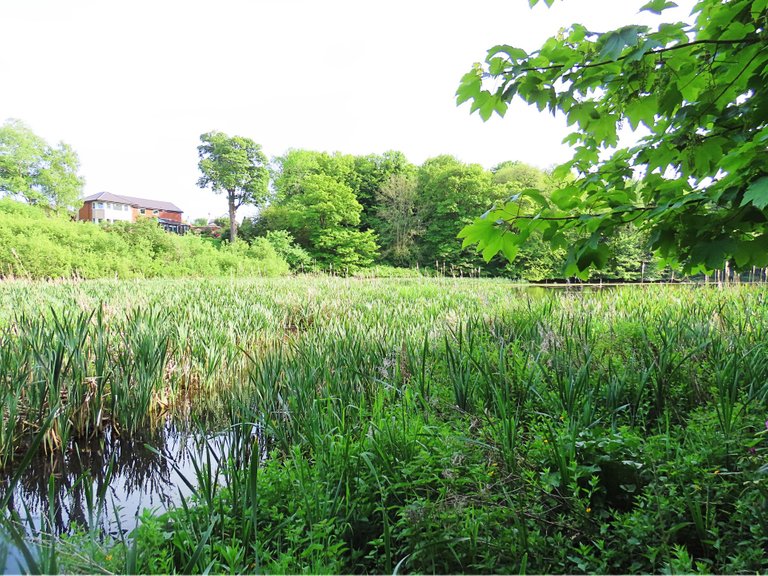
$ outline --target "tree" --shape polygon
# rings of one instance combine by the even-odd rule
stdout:
[[[385,258],[395,265],[407,266],[412,264],[417,258],[417,238],[422,232],[422,225],[417,208],[417,180],[414,173],[392,174],[387,181],[383,183],[378,192],[376,205],[383,254]]]
[[[50,146],[45,140],[35,134],[19,120],[7,120],[0,128],[0,195],[21,199],[32,205],[38,205],[55,210],[70,210],[75,208],[81,195],[84,183],[83,177],[78,176],[79,162],[77,155],[69,145],[60,142],[56,147]]]
[[[423,222],[424,232],[420,243],[422,264],[429,265],[437,261],[462,269],[469,272],[482,263],[474,253],[459,246],[455,239],[464,226],[472,222],[472,215],[488,209],[501,197],[501,189],[494,185],[492,174],[476,164],[467,165],[451,156],[444,155],[429,159],[420,167],[418,174],[418,217]]]
[[[352,183],[356,178],[354,174],[354,156],[337,153],[332,154],[302,149],[291,149],[285,155],[275,159],[276,168],[273,175],[273,179],[278,198],[283,200],[302,192],[302,185],[306,177],[312,175],[327,175],[336,181],[352,187]]]
[[[410,164],[404,154],[398,151],[387,151],[380,155],[376,154],[354,157],[354,173],[353,180],[349,183],[363,208],[360,227],[364,230],[369,229],[379,232],[381,222],[377,217],[377,209],[376,204],[378,191],[389,181],[392,176],[398,175],[413,174],[415,170],[414,166]]]
[[[228,202],[230,233],[230,241],[234,242],[237,237],[237,229],[236,210],[243,205],[261,206],[268,198],[269,173],[267,167],[267,158],[263,153],[260,145],[248,138],[238,136],[230,137],[223,133],[214,131],[200,135],[202,144],[198,146],[199,162],[198,166],[202,174],[198,181],[198,186],[202,188],[211,188],[214,193],[226,192]]]
[[[353,269],[370,265],[375,257],[377,248],[372,231],[358,231],[362,208],[350,187],[325,174],[311,173],[303,177],[288,197],[281,197],[262,212],[260,220],[267,230],[286,230],[294,237],[299,245],[304,248],[320,263],[338,270],[345,268]]]
[[[531,53],[505,44],[490,49],[484,65],[477,64],[463,78],[457,93],[458,104],[469,100],[485,121],[495,112],[503,116],[515,95],[542,110],[563,113],[575,130],[565,140],[574,147],[573,158],[555,171],[559,174],[575,173],[575,179],[547,198],[534,188],[521,191],[461,231],[465,245],[476,244],[487,258],[500,251],[513,260],[523,242],[536,230],[554,246],[565,246],[568,232],[577,232],[578,239],[569,246],[565,274],[584,273],[589,266],[601,266],[608,258],[607,239],[628,222],[647,234],[652,249],[687,272],[712,270],[731,260],[737,268],[768,265],[768,92],[766,86],[768,63],[768,2],[764,0],[698,0],[690,24],[663,22],[654,28],[632,25],[601,34],[575,23]],[[619,146],[618,129],[627,123],[633,131],[643,126],[646,133],[634,146]],[[642,9],[659,15],[675,3],[664,0],[651,0]],[[521,200],[527,197],[536,204],[533,210],[521,210]]]

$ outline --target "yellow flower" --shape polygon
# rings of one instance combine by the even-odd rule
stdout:
[[[586,512],[587,514],[591,513],[592,510],[591,507],[587,507],[586,510]]]
[[[113,555],[110,554],[106,555],[105,559],[106,561],[110,561],[112,560],[112,556]]]

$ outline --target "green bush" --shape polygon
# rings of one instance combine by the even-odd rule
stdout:
[[[266,239],[259,239],[249,246],[243,242],[232,246],[191,235],[179,236],[165,232],[150,218],[133,223],[119,223],[99,225],[88,222],[74,222],[58,216],[49,216],[37,208],[7,199],[0,201],[0,277],[22,277],[36,279],[122,277],[173,277],[196,276],[209,277],[227,275],[250,276],[274,276],[288,274],[289,265]]]

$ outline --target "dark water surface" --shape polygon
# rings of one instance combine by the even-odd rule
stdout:
[[[58,535],[96,528],[101,534],[119,537],[134,529],[143,510],[164,511],[181,501],[191,490],[181,476],[194,483],[195,474],[192,460],[203,438],[199,433],[183,429],[168,419],[150,433],[133,435],[130,439],[123,439],[110,431],[100,440],[75,443],[65,455],[39,456],[26,469],[13,491],[9,507],[34,526],[34,531],[27,526],[27,532],[49,529],[44,518],[53,517],[53,532]],[[9,574],[21,572],[20,552],[6,541],[7,561],[3,562],[4,551],[0,549],[0,573]],[[0,473],[0,495],[8,489],[15,471],[12,467]],[[104,506],[99,506],[99,494]],[[53,490],[49,487],[53,476]]]

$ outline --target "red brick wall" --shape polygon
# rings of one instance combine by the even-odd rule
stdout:
[[[153,213],[153,209],[145,209],[145,213],[141,215],[140,208],[132,207],[132,217],[135,222],[139,217],[157,218],[161,218],[170,220],[181,223],[182,221],[182,213],[178,212],[173,212],[161,210],[156,214]]]
[[[79,209],[78,216],[78,220],[88,221],[92,221],[92,202],[87,202]]]
[[[158,217],[170,220],[181,223],[182,221],[182,213],[179,212],[161,211]]]

